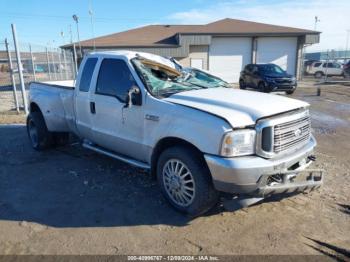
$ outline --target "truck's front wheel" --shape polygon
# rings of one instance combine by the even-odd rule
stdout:
[[[198,153],[194,150],[184,147],[173,147],[168,149],[167,149],[160,155],[157,167],[157,178],[163,194],[173,207],[182,212],[195,216],[199,215],[207,211],[217,203],[219,194],[214,188],[211,180],[210,173],[208,169],[201,159]]]
[[[32,112],[28,115],[27,120],[27,132],[33,148],[36,150],[42,150],[47,148],[51,146],[52,144],[52,136],[51,132],[49,132],[47,128],[43,117],[41,113],[39,112]]]

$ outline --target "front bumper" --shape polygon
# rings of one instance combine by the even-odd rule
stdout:
[[[267,82],[267,86],[270,92],[271,91],[291,91],[296,89],[297,88],[297,84],[296,82],[292,83],[283,84],[274,82]]]
[[[293,153],[277,158],[267,159],[257,156],[250,156],[230,158],[226,158],[210,155],[204,155],[206,161],[212,175],[214,185],[217,190],[229,193],[246,194],[259,197],[265,197],[274,194],[295,192],[318,188],[322,185],[324,175],[322,170],[305,170],[312,162],[309,158],[313,152],[316,142],[312,136],[309,143],[304,146]]]

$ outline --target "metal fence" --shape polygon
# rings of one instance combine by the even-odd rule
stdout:
[[[37,81],[49,81],[74,80],[76,75],[75,62],[73,54],[69,51],[49,46],[45,46],[22,42],[17,42],[17,51],[15,41],[11,39],[0,39],[0,112],[13,111],[25,111],[25,99],[28,94],[28,87],[30,82]],[[21,80],[23,80],[23,88],[22,87]]]

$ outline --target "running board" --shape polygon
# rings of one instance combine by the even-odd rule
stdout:
[[[134,166],[137,167],[144,169],[150,169],[150,166],[147,164],[143,162],[129,158],[125,156],[119,155],[115,153],[88,142],[84,141],[82,145],[83,147],[94,151],[108,156],[113,158],[124,162]]]

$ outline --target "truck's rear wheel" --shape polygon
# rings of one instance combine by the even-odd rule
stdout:
[[[28,115],[27,120],[27,132],[33,148],[36,150],[43,150],[49,148],[52,144],[52,133],[48,131],[48,130],[43,117],[41,113],[39,112],[32,112]]]
[[[219,194],[214,188],[211,179],[209,170],[203,162],[197,152],[185,147],[173,147],[165,150],[160,156],[157,165],[157,178],[163,194],[173,207],[182,212],[195,216],[199,215],[207,211],[217,203]]]

